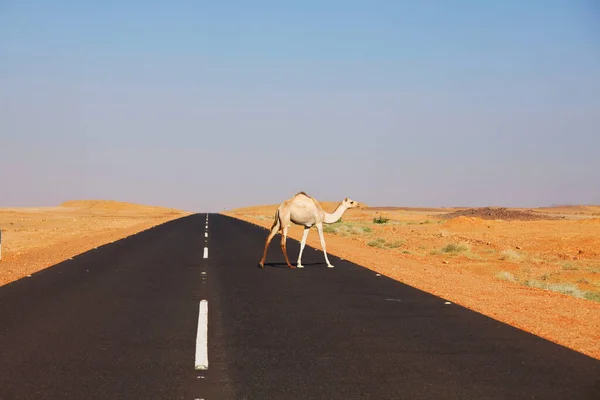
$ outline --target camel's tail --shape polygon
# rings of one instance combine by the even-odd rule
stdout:
[[[272,223],[271,231],[276,230],[277,232],[280,228],[279,207],[275,213],[274,218],[273,225]]]

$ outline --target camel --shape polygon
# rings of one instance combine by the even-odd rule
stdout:
[[[318,231],[327,267],[331,268],[335,267],[329,262],[326,251],[326,246],[323,234],[323,224],[330,224],[338,221],[347,209],[358,207],[359,203],[346,197],[332,214],[325,212],[317,200],[303,192],[298,192],[293,197],[282,202],[275,213],[274,220],[271,230],[266,240],[263,256],[259,263],[259,267],[263,269],[269,245],[274,236],[280,231],[282,236],[281,243],[281,247],[287,264],[289,268],[295,268],[290,262],[287,254],[286,243],[288,229],[291,223],[298,225],[304,226],[303,236],[301,241],[301,245],[297,263],[297,268],[303,268],[301,261],[302,253],[304,249],[307,237],[311,227],[315,225]]]

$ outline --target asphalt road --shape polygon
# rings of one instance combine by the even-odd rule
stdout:
[[[325,267],[322,253],[307,246],[303,258],[305,270],[286,269],[276,236],[264,269],[257,268],[267,230],[228,217],[211,214],[205,227],[206,214],[197,214],[171,222],[89,252],[0,288],[0,399],[206,399],[600,399],[600,362],[588,357],[387,278],[331,255],[334,270]],[[194,370],[200,300],[208,300],[208,370]],[[296,260],[299,244],[291,239],[287,242],[291,260]]]

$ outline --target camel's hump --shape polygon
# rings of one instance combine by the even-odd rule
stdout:
[[[309,195],[302,191],[295,194],[297,195],[295,196],[299,195],[303,195],[309,197],[310,197]]]

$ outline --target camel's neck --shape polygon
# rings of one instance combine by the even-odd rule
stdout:
[[[347,208],[342,202],[334,212],[330,214],[330,213],[325,212],[325,217],[323,222],[328,224],[336,222],[339,220],[347,209]]]

